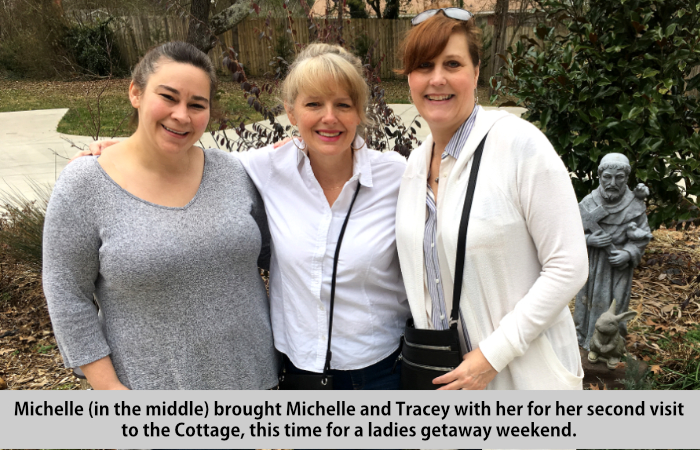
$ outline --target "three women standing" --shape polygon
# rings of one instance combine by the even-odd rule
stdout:
[[[465,273],[460,306],[460,328],[464,360],[457,369],[433,381],[444,389],[581,389],[582,373],[573,323],[566,305],[586,280],[586,248],[576,200],[566,168],[542,133],[530,124],[505,112],[488,112],[478,107],[475,96],[480,56],[480,38],[469,13],[456,7],[421,12],[406,40],[403,73],[408,76],[413,102],[432,131],[426,142],[412,153],[407,167],[397,154],[369,151],[358,134],[366,120],[367,89],[358,60],[339,47],[313,43],[299,55],[283,87],[283,98],[291,123],[297,126],[301,137],[276,149],[269,147],[240,155],[242,163],[263,197],[272,236],[270,297],[275,346],[291,360],[290,372],[320,372],[324,369],[330,317],[328,304],[337,236],[356,193],[338,265],[337,293],[331,349],[336,388],[397,389],[399,372],[391,373],[402,327],[408,312],[406,296],[417,328],[441,329],[448,326],[458,230],[473,154],[479,142],[486,138],[468,232]]]

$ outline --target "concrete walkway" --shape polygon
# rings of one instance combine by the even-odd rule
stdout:
[[[53,185],[56,178],[67,162],[65,158],[75,153],[77,149],[73,148],[56,130],[57,125],[68,109],[54,109],[48,110],[13,112],[0,113],[0,190],[19,193],[30,198],[36,198],[30,182]],[[93,140],[89,137],[67,136],[76,143],[87,143]]]
[[[67,163],[67,159],[79,150],[71,145],[86,146],[93,140],[89,137],[64,135],[56,131],[57,125],[68,109],[47,110],[0,113],[0,191],[20,193],[28,198],[35,198],[32,182],[43,184],[53,185],[58,175]],[[402,119],[405,125],[409,125],[418,114],[413,104],[392,104],[392,108]],[[418,138],[423,141],[430,132],[423,120],[421,128],[416,128]],[[214,147],[218,146],[208,133],[200,141],[204,147]],[[521,108],[503,108],[520,116],[525,110]],[[289,123],[286,115],[277,118],[283,126]],[[484,107],[484,109],[497,109],[493,107]]]

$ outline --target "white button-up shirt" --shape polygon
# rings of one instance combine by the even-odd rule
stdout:
[[[287,355],[295,366],[308,371],[322,372],[326,354],[333,259],[339,233],[358,184],[362,185],[351,214],[340,250],[337,273],[332,338],[332,369],[351,370],[367,367],[387,357],[397,349],[405,322],[410,313],[399,265],[395,237],[395,216],[399,185],[406,163],[401,156],[393,152],[381,153],[364,147],[354,152],[353,174],[331,208],[313,173],[308,156],[290,142],[277,149],[267,147],[238,154],[248,173],[260,192],[265,204],[272,240],[270,275],[271,318],[276,349]]]

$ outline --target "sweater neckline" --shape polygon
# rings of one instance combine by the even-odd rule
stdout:
[[[98,160],[99,156],[94,156],[94,163],[100,172],[107,181],[127,196],[141,203],[157,208],[167,210],[185,210],[195,203],[198,198],[202,195],[201,193],[208,178],[208,154],[206,150],[202,149],[204,157],[204,164],[202,176],[199,186],[195,194],[192,198],[186,205],[179,207],[174,207],[162,205],[148,201],[137,196],[126,190],[113,179],[104,169],[99,163]]]

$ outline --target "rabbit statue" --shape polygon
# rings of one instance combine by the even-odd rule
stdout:
[[[619,323],[632,319],[638,314],[634,311],[630,311],[617,315],[615,314],[616,302],[614,298],[610,308],[599,317],[595,324],[595,330],[590,343],[590,351],[588,354],[588,360],[592,363],[598,362],[599,360],[607,362],[608,369],[612,370],[616,368],[619,363],[622,356],[626,354],[625,339],[620,333],[619,328]]]

